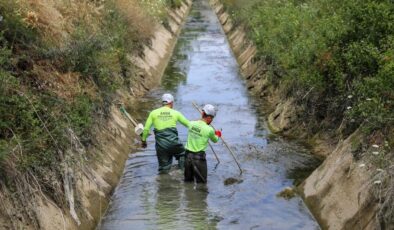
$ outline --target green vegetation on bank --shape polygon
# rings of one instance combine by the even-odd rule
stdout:
[[[241,1],[223,0],[237,22],[245,25],[250,36],[258,48],[259,55],[268,65],[271,84],[281,84],[286,94],[294,96],[304,105],[306,110],[316,117],[320,121],[328,117],[333,117],[331,125],[337,126],[345,116],[348,128],[357,127],[361,124],[370,130],[383,129],[394,126],[394,3],[389,0],[384,1],[362,0],[342,1],[310,0],[259,0]],[[303,98],[308,93],[309,97]]]
[[[337,138],[345,138],[359,128],[365,135],[364,141],[358,145],[354,152],[356,159],[362,158],[381,170],[371,179],[382,186],[377,189],[378,199],[382,201],[379,215],[382,225],[391,223],[394,218],[393,206],[394,192],[393,168],[394,124],[394,2],[390,0],[351,0],[347,1],[307,0],[221,0],[237,25],[243,25],[249,37],[255,44],[258,50],[258,57],[268,68],[266,75],[270,85],[281,91],[283,97],[295,98],[297,104],[303,108],[298,114],[302,121],[309,121],[305,128],[312,135],[324,130]]]
[[[135,68],[128,55],[141,53],[142,44],[147,43],[153,31],[155,23],[163,23],[167,16],[167,7],[180,7],[181,1],[176,0],[160,1],[160,5],[154,5],[155,1],[129,1],[115,0],[96,3],[90,2],[83,3],[85,16],[77,9],[71,9],[65,13],[74,14],[71,21],[72,31],[59,31],[63,33],[69,33],[60,43],[56,43],[45,31],[48,26],[41,28],[36,12],[24,11],[23,2],[0,1],[0,192],[31,188],[20,184],[33,177],[42,191],[53,198],[57,204],[64,204],[63,188],[58,184],[62,181],[64,166],[64,161],[69,150],[78,152],[78,148],[86,147],[95,143],[93,127],[102,123],[106,119],[118,89],[132,87],[134,82]],[[72,161],[84,161],[97,156],[72,157]],[[17,196],[32,191],[18,191]],[[145,16],[148,11],[151,16]]]
[[[182,0],[166,0],[167,7],[168,6],[172,8],[179,8],[182,4]]]
[[[114,10],[108,13],[100,31],[91,36],[87,28],[75,29],[72,40],[62,48],[52,47],[41,40],[37,31],[26,24],[16,12],[17,8],[9,3],[2,2],[0,6],[3,19],[1,23],[1,39],[0,100],[0,111],[1,164],[14,164],[16,168],[12,169],[6,166],[0,167],[2,175],[1,180],[8,180],[7,170],[16,170],[22,173],[32,172],[36,175],[42,173],[38,178],[43,178],[47,170],[58,170],[60,176],[60,158],[59,151],[64,152],[70,145],[70,130],[86,145],[91,140],[89,131],[96,116],[104,111],[104,101],[109,103],[115,90],[120,87],[122,80],[130,78],[130,64],[125,61],[126,52],[131,52],[129,44],[133,44],[127,35],[126,23]],[[44,79],[40,80],[34,70],[33,65],[39,61],[59,69],[63,75],[69,72],[78,72],[81,76],[80,86],[88,85],[91,79],[96,86],[92,93],[82,90],[69,98],[62,97],[53,92],[51,87],[46,87]]]

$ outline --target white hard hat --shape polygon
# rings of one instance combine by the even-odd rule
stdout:
[[[163,104],[169,104],[173,102],[174,101],[174,97],[170,94],[166,93],[167,94],[163,94],[162,99]]]
[[[215,117],[216,115],[216,110],[214,106],[210,104],[206,104],[203,108],[203,112],[207,115]]]

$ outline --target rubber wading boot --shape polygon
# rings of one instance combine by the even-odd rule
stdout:
[[[182,170],[183,171],[184,170],[185,160],[185,156],[180,156],[178,160],[178,168]]]
[[[171,169],[171,165],[166,165],[168,166],[160,167],[159,168],[159,174],[168,174],[169,173]]]

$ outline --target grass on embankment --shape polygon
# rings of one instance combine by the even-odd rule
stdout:
[[[394,3],[389,0],[380,1],[372,0],[329,1],[323,0],[221,0],[236,23],[244,26],[250,39],[255,43],[258,51],[257,55],[268,67],[267,77],[271,86],[280,90],[283,98],[293,97],[301,109],[298,114],[301,121],[308,121],[304,127],[310,136],[323,132],[330,133],[334,139],[345,138],[357,130],[362,130],[365,137],[364,142],[355,147],[355,158],[366,160],[375,167],[384,171],[378,171],[374,180],[381,181],[378,197],[381,201],[380,221],[388,223],[394,219],[394,168],[393,164],[394,130]],[[378,148],[371,147],[378,144]]]
[[[133,86],[136,69],[127,56],[141,52],[142,44],[147,44],[154,31],[154,26],[158,23],[165,23],[167,16],[167,8],[180,7],[181,0],[153,1],[121,0],[99,1],[50,1],[40,0],[22,1],[0,1],[0,195],[6,193],[13,196],[13,201],[27,207],[22,201],[31,199],[30,195],[37,190],[41,190],[61,207],[65,207],[62,182],[65,152],[95,144],[94,134],[92,128],[106,118],[118,89],[127,89]],[[73,161],[82,163],[98,156],[73,156],[67,165],[72,165]],[[25,209],[28,219],[35,216]]]

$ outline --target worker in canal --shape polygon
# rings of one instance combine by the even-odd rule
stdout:
[[[189,127],[190,121],[184,117],[181,113],[173,109],[174,103],[174,97],[170,94],[164,94],[162,97],[163,106],[150,112],[150,113],[145,124],[141,139],[143,148],[147,148],[147,144],[146,140],[153,124],[154,127],[155,140],[156,142],[155,147],[156,149],[159,167],[159,173],[168,173],[171,168],[173,157],[177,158],[179,168],[184,170],[185,152],[183,144],[179,141],[177,128],[176,127],[177,122],[179,122],[186,127]]]
[[[216,111],[213,105],[208,104],[203,107],[202,112],[202,117],[199,121],[191,121],[188,129],[188,136],[186,146],[186,155],[184,175],[184,180],[187,182],[193,182],[195,179],[197,183],[207,183],[207,166],[205,150],[206,150],[209,139],[215,143],[217,142],[221,136],[221,131],[217,130],[215,131],[210,125],[216,115]]]

